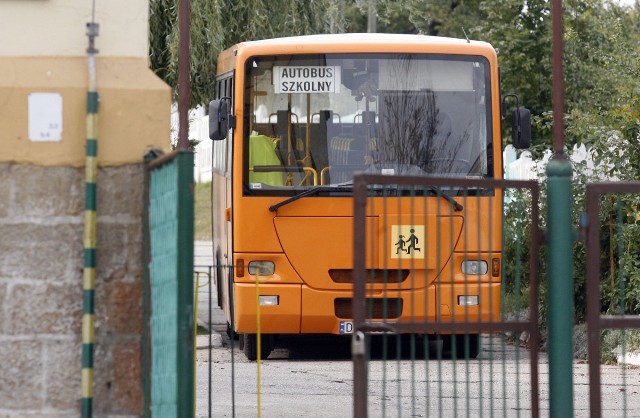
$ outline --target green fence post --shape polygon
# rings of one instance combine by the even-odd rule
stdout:
[[[193,227],[194,207],[193,152],[179,151],[159,157],[149,163],[150,175],[148,214],[149,236],[149,252],[148,257],[150,289],[150,322],[151,361],[150,376],[151,413],[154,418],[188,418],[194,416],[194,323],[193,300],[194,296],[193,275]]]
[[[550,403],[550,417],[565,418],[573,416],[573,342],[574,304],[572,264],[573,244],[573,233],[571,223],[572,193],[572,168],[570,163],[565,157],[552,159],[547,166],[548,190],[548,295],[548,336]]]
[[[194,372],[194,311],[194,280],[194,179],[193,175],[194,157],[193,152],[180,151],[176,159],[178,174],[177,182],[178,214],[177,248],[178,262],[178,302],[180,319],[178,333],[179,346],[177,362],[178,372],[178,417],[194,417],[195,401]]]

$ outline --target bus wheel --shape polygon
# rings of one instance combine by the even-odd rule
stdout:
[[[258,355],[257,338],[257,334],[242,334],[240,337],[240,345],[246,357],[251,361],[257,360]],[[270,336],[263,334],[261,337],[261,359],[266,359],[269,355],[272,349],[270,341]]]
[[[218,307],[222,309],[222,280],[223,268],[221,264],[219,249],[216,255],[216,268],[215,266],[216,274],[216,279],[217,303]]]
[[[480,334],[456,334],[455,337],[455,345],[456,343],[455,354],[457,359],[475,359],[479,355],[480,349]]]
[[[228,337],[232,340],[238,340],[239,338],[239,334],[234,331],[229,322],[227,322],[226,325],[226,332]]]

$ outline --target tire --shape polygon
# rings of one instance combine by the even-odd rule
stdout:
[[[223,270],[220,259],[220,254],[219,249],[216,256],[216,279],[217,303],[218,307],[222,309],[222,278]]]
[[[228,337],[232,340],[239,340],[239,334],[234,331],[231,325],[230,325],[228,321],[226,324],[226,332]]]
[[[216,282],[217,302],[218,308],[222,309],[222,292],[221,275],[222,273],[220,268],[219,268]]]
[[[248,360],[253,361],[257,360],[258,355],[257,338],[257,334],[242,334],[240,337],[240,346]],[[270,341],[270,336],[263,334],[261,337],[261,359],[266,359],[269,355],[272,349]]]
[[[476,359],[480,352],[480,334],[457,334],[450,337],[451,343],[453,343],[453,339],[455,339],[455,354],[454,351],[454,346],[451,347],[451,353],[453,358],[454,354],[456,359]]]

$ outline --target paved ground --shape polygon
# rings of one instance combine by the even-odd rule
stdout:
[[[199,284],[197,304],[197,318],[199,325],[209,328],[214,325],[225,325],[226,321],[222,312],[217,305],[215,282],[212,281],[209,287],[209,275],[213,273],[210,268],[213,266],[213,250],[212,243],[208,241],[196,241],[194,247],[194,270],[200,273],[196,275]],[[211,317],[210,318],[209,305],[210,296],[212,301]]]
[[[198,302],[198,322],[212,329],[212,335],[198,336],[196,375],[196,417],[257,417],[259,412],[265,417],[352,417],[353,377],[349,339],[338,336],[293,336],[279,339],[269,359],[260,363],[248,361],[226,334],[226,322],[215,298],[215,282],[211,285],[212,316],[209,316],[209,287],[205,277],[212,262],[210,242],[195,242],[195,271],[202,271]],[[524,348],[503,344],[500,336],[483,336],[480,358],[468,362],[443,359],[413,357],[405,351],[397,355],[391,351],[387,357],[375,352],[368,364],[369,382],[369,415],[373,417],[384,416],[453,416],[530,416],[531,386],[529,352]],[[602,365],[602,384],[603,416],[640,417],[640,368]],[[575,362],[574,367],[574,409],[576,417],[589,417],[589,392],[587,363]],[[539,393],[541,416],[548,416],[549,389],[548,384],[548,362],[543,352],[539,362]]]
[[[352,417],[353,377],[349,340],[335,336],[282,337],[269,359],[259,363],[249,362],[220,328],[221,344],[210,349],[204,340],[197,352],[197,417],[208,417],[210,408],[212,417],[256,417],[259,410],[264,417]],[[392,352],[386,357],[376,353],[368,363],[369,383],[368,414],[373,417],[417,416],[526,417],[531,415],[531,381],[529,353],[525,348],[502,344],[500,337],[483,336],[480,358],[471,361],[426,359],[419,355],[413,358],[406,352],[398,356]],[[603,416],[640,417],[640,369],[615,366],[602,366],[602,381]],[[588,372],[586,363],[575,363],[574,368],[574,409],[576,417],[589,417]],[[539,399],[540,416],[549,416],[548,362],[543,352],[539,362]]]

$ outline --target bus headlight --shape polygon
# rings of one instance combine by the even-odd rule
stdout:
[[[259,305],[262,306],[277,306],[279,303],[279,296],[275,295],[260,295],[259,298]]]
[[[481,260],[466,260],[462,262],[461,269],[463,274],[472,275],[483,275],[487,273],[488,269],[488,262]]]
[[[479,300],[478,295],[460,295],[462,296],[458,296],[458,305],[463,306],[473,306],[478,305]]]
[[[248,262],[248,271],[249,275],[268,276],[274,274],[275,270],[275,264],[271,261],[256,260]]]

